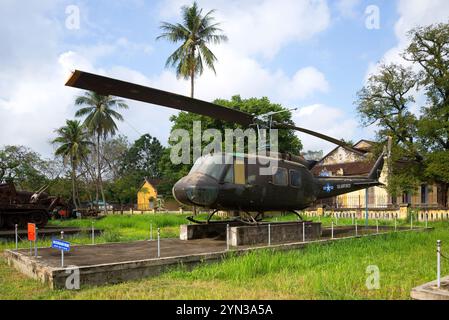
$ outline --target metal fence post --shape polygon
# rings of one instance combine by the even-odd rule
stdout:
[[[268,224],[268,246],[271,246],[271,224]]]
[[[440,281],[441,282],[440,278],[441,274],[440,275],[441,269],[440,261],[441,251],[441,240],[437,240],[437,286],[439,289],[441,285]]]
[[[157,247],[158,251],[158,258],[160,258],[160,228],[158,228],[157,231],[157,235],[158,249]]]
[[[227,224],[226,231],[226,241],[227,249],[225,250],[229,251],[229,224]]]
[[[15,248],[17,252],[18,250],[18,226],[19,225],[15,224]]]
[[[352,225],[354,225],[355,221],[355,214],[352,214]]]
[[[64,267],[64,250],[61,250],[61,267]],[[64,231],[61,231],[61,240],[65,239],[64,238]]]
[[[394,230],[396,233],[397,229],[397,219],[395,216],[394,223]]]
[[[413,214],[411,211],[410,216],[410,229],[413,229]]]
[[[91,231],[92,235],[91,233],[92,243],[92,245],[95,245],[95,233],[94,226],[94,222],[92,221]]]
[[[331,221],[331,239],[334,239],[334,223],[335,222]]]
[[[357,238],[358,234],[358,228],[357,221],[355,221],[355,235]]]
[[[428,228],[428,213],[426,210],[425,215],[425,227]]]
[[[305,242],[305,222],[303,222],[302,227],[303,225],[302,232],[303,242]]]
[[[38,229],[36,226],[36,233],[34,242],[35,256],[37,259],[37,247],[38,233]]]
[[[379,231],[379,227],[378,218],[376,221],[376,232],[378,235]]]
[[[150,225],[150,241],[154,240],[153,239],[153,235],[152,222]]]

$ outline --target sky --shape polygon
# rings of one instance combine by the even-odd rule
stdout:
[[[229,39],[227,43],[211,47],[217,57],[216,74],[208,70],[196,81],[196,98],[211,101],[217,98],[229,99],[239,93],[243,98],[266,97],[289,108],[299,108],[292,114],[296,125],[348,140],[373,139],[376,127],[361,127],[354,102],[357,93],[381,62],[405,63],[399,54],[408,44],[407,31],[416,26],[449,21],[449,1],[445,0],[328,0],[198,0],[199,6],[206,11],[216,9],[214,16]],[[66,119],[73,119],[76,111],[73,99],[83,91],[63,86],[73,69],[79,69],[182,94],[189,95],[189,82],[177,79],[174,70],[165,68],[165,60],[176,49],[176,45],[156,39],[161,21],[175,23],[180,21],[180,7],[190,5],[193,1],[177,0],[148,1],[144,0],[27,0],[25,7],[22,1],[0,0],[0,145],[25,145],[49,158],[55,148],[49,143],[54,137],[54,130],[64,125]],[[167,145],[171,125],[169,118],[175,111],[162,107],[128,101],[130,109],[122,112],[126,121],[119,124],[119,131],[133,141],[143,134],[148,133]],[[334,145],[303,134],[298,134],[306,150],[330,151]]]

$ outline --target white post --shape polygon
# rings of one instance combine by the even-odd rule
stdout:
[[[17,252],[18,250],[18,226],[19,225],[15,224],[15,246]]]
[[[91,229],[91,234],[92,232],[91,236],[92,240],[92,245],[95,245],[95,232],[94,227],[94,223],[92,220]]]
[[[394,229],[396,233],[397,230],[397,219],[395,216],[394,223]]]
[[[302,227],[303,225],[302,232],[303,242],[305,242],[305,222],[303,222]]]
[[[426,210],[425,215],[425,227],[428,228],[428,213]]]
[[[158,246],[157,248],[158,250],[157,255],[158,253],[158,258],[160,258],[160,228],[158,228],[157,231],[157,237]]]
[[[358,234],[358,228],[357,221],[355,221],[355,235],[357,238]]]
[[[411,223],[410,228],[413,229],[413,214],[414,213],[410,212],[410,218],[411,216],[410,223]]]
[[[38,233],[38,229],[36,226],[36,232],[34,244],[35,254],[36,259],[37,257],[37,245]]]
[[[227,249],[225,250],[229,251],[229,224],[227,224],[226,231],[226,241]]]
[[[376,221],[376,232],[378,235],[379,231],[379,227],[378,218]]]
[[[64,250],[61,250],[61,267],[64,267]],[[61,240],[65,239],[64,238],[64,231],[61,231]]]
[[[335,222],[331,221],[331,239],[334,239],[334,223]]]
[[[271,224],[268,224],[268,246],[271,246]]]
[[[356,224],[355,223],[355,214],[352,214],[352,225]]]
[[[441,285],[440,281],[441,282],[440,278],[441,274],[440,275],[441,269],[440,263],[441,249],[441,240],[437,240],[437,286],[439,289]]]

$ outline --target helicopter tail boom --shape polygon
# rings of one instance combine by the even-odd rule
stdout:
[[[368,175],[369,176],[348,176],[326,177],[320,177],[316,178],[319,188],[319,192],[317,198],[320,199],[332,197],[351,192],[375,186],[383,185],[379,180],[380,175],[384,164],[384,158],[385,154],[383,152],[379,157]]]

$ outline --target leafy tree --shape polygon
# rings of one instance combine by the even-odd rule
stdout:
[[[97,175],[97,189],[101,192],[103,203],[105,203],[105,197],[102,182],[101,167],[100,163],[101,159],[101,143],[109,136],[114,136],[118,129],[114,120],[123,121],[122,115],[113,109],[127,109],[128,107],[124,101],[110,96],[106,96],[93,92],[85,92],[84,95],[78,96],[75,101],[76,106],[83,106],[75,114],[76,117],[81,117],[85,116],[84,124],[91,134],[95,136],[96,140],[96,147]],[[97,191],[96,200],[98,204],[98,191]]]
[[[404,58],[418,64],[422,70],[420,76],[420,85],[422,86],[427,97],[427,103],[421,110],[421,115],[418,128],[418,135],[422,151],[426,156],[426,163],[425,173],[426,177],[440,184],[442,189],[443,202],[448,204],[447,194],[449,186],[449,177],[446,172],[449,172],[449,141],[449,23],[441,23],[423,27],[419,27],[410,31],[411,43],[404,53]]]
[[[416,165],[422,160],[422,156],[418,153],[418,147],[416,142],[417,124],[416,116],[410,110],[410,105],[415,101],[412,95],[413,91],[416,87],[418,81],[418,77],[411,69],[395,64],[390,64],[381,66],[377,74],[371,76],[364,88],[358,92],[356,104],[358,113],[360,117],[362,124],[366,126],[376,124],[379,128],[376,134],[378,142],[383,142],[390,136],[392,138],[391,164],[395,164],[389,176],[389,180],[388,187],[391,194],[396,195],[403,191],[411,191],[416,189],[417,181],[414,174],[417,170]],[[401,165],[396,166],[397,162],[405,158],[415,160],[410,162],[401,162]]]
[[[194,98],[194,82],[195,76],[201,75],[204,69],[203,62],[211,69],[215,72],[214,63],[218,60],[213,53],[207,46],[209,43],[218,44],[223,41],[227,41],[227,37],[223,34],[219,34],[222,30],[218,27],[220,23],[215,23],[213,15],[214,9],[204,15],[195,1],[191,7],[183,6],[181,9],[182,19],[182,23],[173,24],[163,21],[160,27],[163,33],[156,39],[165,39],[173,43],[182,42],[181,46],[174,51],[169,57],[166,62],[166,67],[171,66],[176,68],[178,78],[190,79],[191,83],[191,97]]]
[[[157,138],[153,137],[149,134],[144,134],[137,140],[133,144],[123,158],[121,171],[126,174],[133,173],[139,176],[141,181],[144,177],[155,178],[161,178],[161,173],[158,165],[163,153],[164,148]]]
[[[46,161],[42,159],[38,153],[34,152],[28,148],[23,146],[6,146],[0,149],[0,182],[10,181],[16,184],[19,189],[33,191],[38,189],[48,183],[48,179],[43,172],[45,172],[47,165]]]
[[[81,124],[79,121],[73,120],[67,120],[66,125],[56,130],[57,137],[51,142],[59,147],[55,151],[55,156],[61,156],[70,163],[71,169],[72,193],[72,202],[77,210],[79,206],[76,178],[76,172],[81,160],[85,157],[89,150],[91,143],[85,128]]]

